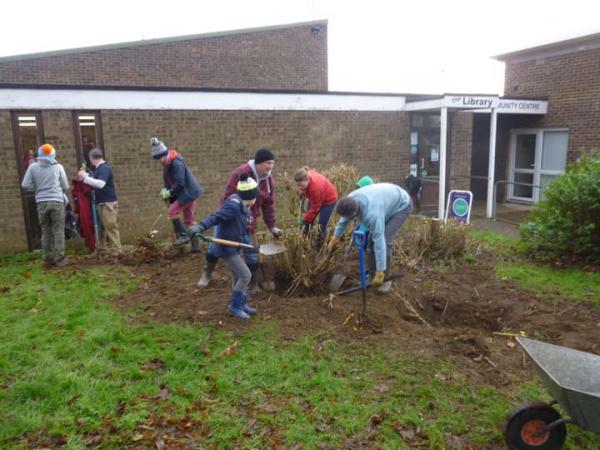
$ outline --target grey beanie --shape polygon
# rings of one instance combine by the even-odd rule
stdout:
[[[154,136],[152,139],[151,137],[150,143],[152,147],[151,155],[153,159],[159,159],[164,156],[168,155],[168,149],[164,143]]]
[[[347,196],[339,200],[336,207],[336,210],[339,215],[347,219],[353,218],[358,213],[359,207],[358,203],[353,197]]]

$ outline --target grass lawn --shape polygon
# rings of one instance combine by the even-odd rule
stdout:
[[[493,249],[499,257],[495,267],[497,277],[514,279],[521,287],[548,299],[565,299],[577,301],[586,301],[600,307],[600,272],[589,272],[576,267],[559,269],[544,265],[536,264],[526,261],[519,256],[518,239],[483,230],[471,230],[471,235],[474,241]]]
[[[323,336],[308,336],[296,341],[281,340],[273,320],[240,337],[216,329],[158,323],[140,324],[118,312],[107,300],[134,289],[139,281],[122,268],[99,267],[78,272],[42,271],[39,262],[24,257],[2,260],[0,270],[0,449],[27,447],[26,439],[40,447],[47,438],[71,448],[161,448],[163,441],[168,448],[185,448],[195,442],[216,448],[291,448],[300,443],[305,448],[344,448],[353,443],[366,442],[368,447],[391,449],[426,448],[441,449],[453,442],[503,448],[500,425],[505,415],[514,405],[528,398],[548,398],[535,380],[524,380],[508,393],[489,387],[472,385],[450,361],[421,354],[386,352],[357,343],[353,345],[340,345]],[[568,449],[600,450],[600,443],[596,436],[570,428]]]

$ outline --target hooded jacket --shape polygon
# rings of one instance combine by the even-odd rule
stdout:
[[[385,224],[392,216],[401,211],[411,207],[411,199],[409,194],[403,189],[391,183],[377,183],[355,190],[348,195],[355,199],[359,206],[359,220],[361,225],[365,225],[371,233],[371,238],[374,244],[376,263],[376,271],[386,271],[386,258],[387,254],[385,238]],[[334,236],[340,237],[350,221],[345,218],[341,218],[338,223],[335,229]]]
[[[246,173],[258,182],[259,186],[259,194],[254,205],[251,208],[252,219],[248,227],[251,234],[255,231],[258,217],[262,214],[266,225],[270,229],[274,227],[276,222],[275,209],[274,189],[275,187],[273,178],[271,173],[263,177],[259,177],[253,159],[247,163],[243,164],[233,171],[223,194],[219,203],[220,208],[230,196],[237,192],[237,186],[241,174]]]
[[[171,195],[169,199],[171,203],[177,201],[182,205],[187,204],[197,199],[203,193],[203,189],[186,164],[181,156],[173,150],[172,156],[164,167],[163,177],[164,179],[164,186],[170,191]]]
[[[228,240],[250,244],[251,243],[248,239],[248,227],[252,219],[251,211],[244,205],[242,200],[238,194],[232,194],[224,203],[222,207],[217,211],[209,216],[201,222],[205,229],[218,225],[216,237]],[[225,246],[216,244],[215,256],[222,257],[230,256],[240,252],[239,248]]]
[[[54,158],[39,157],[37,161],[30,164],[26,172],[21,185],[23,189],[34,191],[35,195],[36,203],[45,202],[56,202],[65,203],[65,193],[69,190],[69,182],[64,169]]]
[[[310,209],[304,214],[304,221],[307,223],[313,223],[316,217],[319,213],[322,206],[332,205],[336,203],[338,199],[338,194],[336,188],[328,178],[315,171],[311,170],[308,172],[309,182],[304,196],[310,201]]]

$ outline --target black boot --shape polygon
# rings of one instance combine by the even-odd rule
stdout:
[[[216,265],[216,262],[207,260],[206,265],[203,271],[202,275],[200,279],[196,285],[199,288],[203,288],[209,285],[209,284],[211,280],[212,274],[215,269]]]
[[[257,278],[257,272],[259,267],[259,263],[252,263],[247,265],[251,273],[251,278],[250,282],[248,286],[248,292],[251,294],[255,294],[260,292],[261,290]]]
[[[195,238],[191,238],[191,253],[198,253],[200,252],[199,243],[199,239]]]
[[[174,230],[177,237],[173,245],[177,247],[184,245],[190,242],[190,239],[187,233],[183,224],[182,224],[180,219],[174,219],[173,224]]]

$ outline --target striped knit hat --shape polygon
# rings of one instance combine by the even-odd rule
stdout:
[[[46,143],[46,144],[41,145],[38,150],[38,157],[40,157],[55,158],[56,154],[56,150],[55,149],[52,145]]]
[[[242,173],[240,176],[239,181],[237,185],[237,193],[241,198],[243,200],[250,200],[254,199],[258,197],[259,191],[257,182],[246,173]]]

